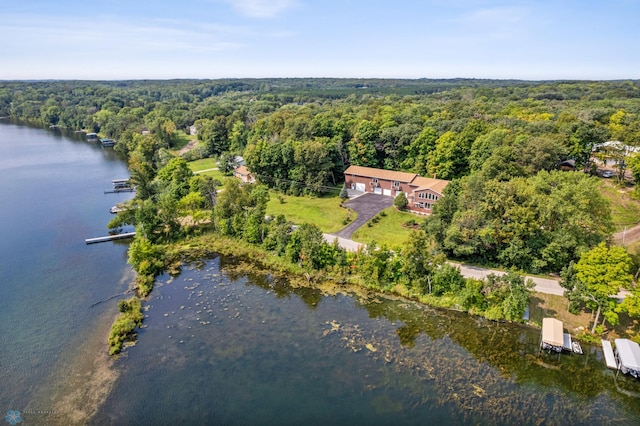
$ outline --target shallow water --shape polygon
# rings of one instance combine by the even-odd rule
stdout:
[[[342,291],[296,288],[266,275],[240,275],[224,271],[232,260],[214,259],[202,269],[188,268],[176,279],[162,276],[147,305],[148,315],[136,346],[129,348],[116,365],[121,374],[109,398],[93,421],[97,424],[358,424],[426,424],[442,422],[460,424],[598,424],[610,422],[634,424],[640,421],[640,400],[617,390],[613,375],[605,368],[600,349],[585,345],[585,356],[538,354],[539,331],[525,326],[500,324],[458,313],[427,308],[402,300],[392,300],[376,295],[366,297]],[[620,377],[616,380],[622,391],[640,393],[639,382]]]

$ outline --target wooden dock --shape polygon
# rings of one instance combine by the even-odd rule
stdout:
[[[106,194],[111,193],[130,192],[134,192],[136,188],[132,187],[125,187],[123,188],[117,188],[104,190],[105,195]]]
[[[603,354],[604,352],[605,360],[606,364],[608,368],[614,369],[618,370],[618,367],[612,347],[611,342],[607,340],[602,340]]]
[[[127,233],[117,234],[105,236],[85,239],[85,244],[92,244],[105,242],[117,240],[122,239],[133,238],[136,234],[136,232],[131,232]]]

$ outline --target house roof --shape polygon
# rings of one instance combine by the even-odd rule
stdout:
[[[412,173],[409,173],[387,170],[353,165],[345,170],[345,174],[376,178],[407,183],[411,183],[417,175]]]
[[[250,172],[246,166],[242,165],[240,166],[239,166],[235,169],[235,173],[243,175],[249,175],[250,173]]]
[[[563,324],[561,321],[554,318],[543,318],[542,327],[542,342],[554,346],[559,347],[563,347],[564,341]]]
[[[442,194],[445,187],[448,185],[449,181],[445,180],[416,176],[411,183],[412,186],[418,186],[414,191],[419,191],[428,189],[438,193]]]

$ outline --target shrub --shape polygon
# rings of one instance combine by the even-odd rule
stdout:
[[[113,323],[108,339],[110,355],[120,354],[124,341],[135,339],[135,328],[141,325],[143,320],[142,305],[140,299],[136,297],[127,300],[123,300],[119,301],[118,306],[120,314]]]
[[[339,197],[343,200],[345,200],[349,198],[348,192],[346,186],[343,185],[343,186],[340,192]]]
[[[408,204],[408,201],[405,194],[401,192],[395,197],[394,201],[394,205],[398,210],[403,211],[407,208]]]

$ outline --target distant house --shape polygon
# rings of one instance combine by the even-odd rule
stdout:
[[[351,166],[345,170],[345,185],[352,190],[374,193],[394,197],[403,191],[409,202],[407,209],[410,211],[423,214],[431,214],[433,205],[442,197],[444,188],[448,185],[449,181],[439,179],[423,177],[416,174],[358,166]]]
[[[640,151],[640,147],[627,145],[619,141],[608,141],[603,143],[597,144],[592,147],[592,155],[595,159],[596,163],[602,166],[611,166],[615,167],[625,162],[625,158],[631,154],[636,154]]]
[[[194,136],[197,135],[197,129],[195,125],[192,125],[188,127],[189,136],[190,135]]]
[[[575,171],[576,167],[575,159],[569,159],[561,161],[560,160],[559,166],[560,170],[567,171]]]
[[[234,171],[234,176],[241,180],[242,182],[247,183],[254,183],[255,179],[251,174],[247,167],[243,165],[236,167]]]

